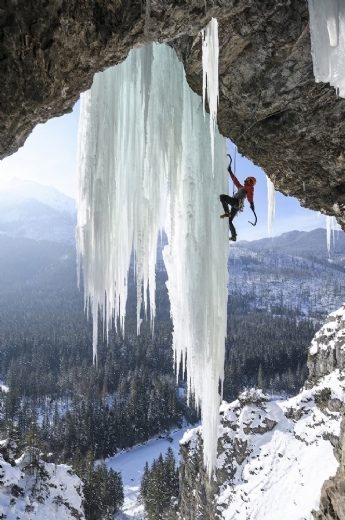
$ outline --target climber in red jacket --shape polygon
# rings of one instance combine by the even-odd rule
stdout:
[[[242,211],[244,204],[244,200],[247,198],[251,208],[255,215],[255,210],[253,198],[254,196],[254,187],[256,183],[255,177],[250,176],[246,178],[243,185],[241,185],[237,178],[233,173],[231,169],[231,161],[228,170],[231,178],[234,184],[238,189],[237,193],[232,197],[225,194],[220,195],[220,200],[223,206],[224,213],[221,218],[229,217],[229,225],[231,233],[229,240],[236,241],[237,233],[236,235],[236,230],[233,224],[233,220],[239,211]],[[231,206],[231,210],[229,213],[229,206]]]

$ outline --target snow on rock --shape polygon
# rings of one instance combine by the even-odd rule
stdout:
[[[345,304],[341,308],[329,315],[321,329],[317,332],[312,341],[309,351],[308,365],[309,373],[309,380],[317,377],[331,373],[336,367],[342,370],[345,366]]]
[[[10,388],[6,385],[0,382],[0,390],[4,393],[8,393],[9,389]]]
[[[40,461],[39,466],[34,472],[30,471],[30,456],[27,451],[18,459],[14,461],[5,461],[0,448],[0,518],[8,520],[43,520],[48,519],[71,520],[76,519],[81,520],[85,518],[82,506],[82,484],[78,476],[73,475],[70,467],[65,465],[57,465]]]
[[[322,488],[323,504],[328,491],[332,496],[337,483],[332,477],[336,475],[342,455],[341,440],[343,430],[342,419],[345,408],[344,346],[345,342],[345,304],[340,309],[330,314],[312,341],[308,361],[310,377],[299,394],[284,401],[269,399],[261,390],[251,389],[244,392],[231,404],[223,402],[220,411],[222,417],[219,429],[217,468],[213,479],[210,483],[202,466],[202,427],[186,432],[181,442],[182,459],[181,468],[183,486],[181,494],[181,514],[183,518],[217,519],[234,520],[238,518],[254,520],[296,520],[317,518]],[[341,480],[339,489],[340,496],[343,483]]]
[[[338,370],[320,380],[318,384],[311,389],[303,389],[298,396],[282,401],[271,401],[260,391],[251,390],[241,394],[237,400],[230,404],[224,402],[220,409],[222,417],[218,447],[217,469],[209,499],[213,502],[213,515],[209,518],[272,520],[289,520],[312,519],[311,510],[318,509],[321,487],[325,480],[336,473],[338,463],[334,456],[332,444],[327,439],[335,439],[340,433],[340,414],[316,404],[322,401],[320,396],[331,391],[331,396],[345,400],[345,385]],[[200,448],[200,427],[185,435],[181,442],[183,449],[188,448],[188,457],[195,463],[195,456]],[[199,468],[193,485],[194,496],[208,493],[203,488],[202,474]],[[188,470],[184,462],[184,480],[188,481]],[[216,498],[211,500],[214,492]]]

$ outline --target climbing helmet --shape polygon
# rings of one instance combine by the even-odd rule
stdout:
[[[255,186],[257,181],[256,182],[256,178],[252,176],[248,176],[246,180],[250,182],[253,186]]]

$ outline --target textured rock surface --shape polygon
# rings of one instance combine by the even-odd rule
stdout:
[[[302,205],[337,217],[344,228],[345,193],[343,141],[345,129],[345,100],[337,98],[334,89],[325,84],[315,84],[310,51],[309,23],[307,3],[294,0],[290,2],[251,2],[251,7],[242,4],[236,12],[229,12],[229,16],[220,20],[220,101],[218,122],[222,134],[230,137],[238,146],[240,152],[264,169],[274,183],[276,189],[285,194],[297,197]],[[201,94],[201,60],[200,45],[193,45],[192,40],[185,37],[183,46],[181,40],[172,43],[185,64],[188,80],[193,89]]]
[[[298,0],[278,3],[273,0],[218,0],[213,3],[196,0],[175,2],[167,0],[127,1],[83,0],[79,2],[72,0],[19,0],[10,3],[2,0],[0,4],[0,158],[12,153],[23,143],[36,124],[71,110],[80,93],[91,85],[94,73],[123,60],[133,46],[143,45],[149,41],[170,42],[184,63],[188,80],[193,89],[201,94],[201,43],[199,30],[215,15],[219,20],[220,48],[220,91],[219,124],[221,132],[232,139],[239,147],[240,152],[263,168],[281,192],[298,197],[302,205],[336,216],[341,225],[345,226],[345,183],[343,178],[344,158],[342,143],[345,130],[345,100],[337,98],[334,89],[326,85],[314,83],[310,50],[307,2]]]
[[[313,515],[316,520],[345,520],[345,423],[343,418],[341,428],[341,433],[340,438],[335,447],[335,454],[339,461],[339,468],[335,477],[325,482],[322,488],[320,502],[320,511],[313,511]]]
[[[336,369],[343,370],[345,366],[345,304],[343,308],[330,314],[327,318],[324,325],[317,333],[313,339],[309,353],[308,360],[309,380],[309,384],[313,384],[315,380],[321,376],[329,374]]]
[[[0,158],[15,152],[22,144],[35,125],[71,110],[80,93],[90,87],[95,73],[122,61],[132,47],[143,45],[151,41],[169,41],[183,34],[195,34],[220,10],[216,7],[205,12],[205,0],[182,1],[178,3],[166,0],[149,0],[145,3],[140,0],[115,1],[99,0],[18,0],[11,2],[0,0]],[[225,2],[227,9],[233,2]]]
[[[312,385],[319,378],[326,374],[330,374],[333,370],[338,369],[343,373],[345,364],[345,304],[343,308],[329,315],[324,325],[316,335],[313,340],[308,359],[309,376],[309,380],[308,384]],[[327,406],[332,410],[341,412],[343,417],[341,427],[340,438],[333,440],[334,448],[334,453],[339,463],[339,467],[336,476],[325,482],[322,488],[320,502],[320,511],[313,511],[313,515],[316,520],[345,520],[345,422],[344,417],[345,403],[337,399],[329,399],[328,395],[320,396],[319,406]]]
[[[310,518],[311,511],[316,520],[345,520],[345,381],[344,362],[345,340],[345,306],[330,314],[312,341],[308,361],[310,374],[307,383],[298,395],[283,402],[270,401],[259,391],[250,390],[241,394],[238,400],[228,405],[222,405],[217,467],[214,477],[210,482],[202,464],[202,439],[197,430],[188,434],[181,448],[181,480],[180,509],[181,516],[187,520],[202,519],[241,518],[246,516],[256,518],[275,518],[276,512],[272,510],[277,496],[284,502],[282,518]],[[304,499],[299,486],[304,486],[303,491],[311,501],[308,511],[303,510]],[[332,470],[322,466],[331,460],[339,462],[338,470],[336,463]],[[315,482],[315,469],[324,476]],[[283,493],[278,487],[283,480],[286,489]],[[323,482],[330,474],[335,476]],[[289,511],[291,499],[295,502]]]
[[[188,432],[182,440],[180,470],[180,517],[187,520],[199,519],[203,520],[255,518],[269,520],[289,520],[299,518],[310,518],[312,510],[318,507],[321,489],[325,479],[335,474],[338,466],[332,449],[338,447],[341,416],[340,410],[333,411],[334,401],[341,403],[345,396],[342,379],[337,371],[320,379],[313,388],[305,388],[295,397],[282,401],[271,400],[259,390],[248,390],[240,395],[239,399],[230,404],[223,403],[221,407],[221,423],[219,431],[217,464],[215,473],[210,482],[203,468],[202,441],[199,430]]]

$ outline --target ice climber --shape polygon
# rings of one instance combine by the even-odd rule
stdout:
[[[243,185],[241,185],[237,178],[233,173],[231,167],[231,157],[228,169],[231,178],[238,191],[231,197],[225,194],[220,195],[220,200],[223,206],[224,213],[221,218],[229,217],[229,226],[231,233],[230,241],[236,241],[237,235],[236,230],[233,224],[233,220],[239,211],[243,211],[244,201],[247,197],[251,209],[256,217],[253,199],[254,195],[254,187],[256,183],[255,177],[250,176],[246,178]],[[229,213],[229,206],[231,206],[231,209]]]

